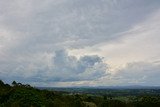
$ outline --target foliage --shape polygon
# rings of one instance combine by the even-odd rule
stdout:
[[[34,88],[27,84],[26,85],[13,81],[12,86],[9,85],[0,80],[0,107],[160,107],[160,96],[158,95],[149,95],[137,96],[137,94],[132,96],[125,96],[127,95],[122,96],[108,95],[99,95],[89,94],[91,95],[85,94],[80,93],[82,94],[76,93],[78,94],[72,93],[68,93],[59,91],[43,90],[38,89]]]

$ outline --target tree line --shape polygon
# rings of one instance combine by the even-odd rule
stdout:
[[[16,83],[18,82],[14,81],[13,80],[12,85],[6,84],[1,80],[0,81],[0,107],[160,107],[160,96],[151,96],[145,95],[147,96],[138,96],[134,97],[128,101],[124,101],[113,98],[110,96],[105,95],[101,96],[97,96],[84,94],[72,94],[64,92],[53,91],[45,90],[40,90],[33,87],[28,84]]]

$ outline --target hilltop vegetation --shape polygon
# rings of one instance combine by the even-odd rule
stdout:
[[[160,107],[160,96],[158,95],[153,95],[133,96],[114,96],[114,97],[107,95],[98,95],[78,94],[73,94],[65,92],[55,91],[41,90],[34,88],[29,85],[26,84],[26,85],[19,83],[17,83],[14,81],[11,86],[7,84],[3,83],[4,82],[0,80],[0,107]]]

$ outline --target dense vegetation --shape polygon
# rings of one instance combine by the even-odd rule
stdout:
[[[41,89],[34,88],[29,85],[24,85],[20,83],[16,83],[15,80],[12,84],[12,86],[2,83],[4,82],[0,80],[0,107],[160,107],[160,98],[159,93],[157,94],[153,94],[133,95],[127,95],[123,96],[119,95],[110,95],[105,93],[103,94],[98,95],[90,94],[76,93],[72,93],[57,91],[39,90]]]

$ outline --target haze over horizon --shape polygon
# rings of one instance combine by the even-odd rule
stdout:
[[[128,86],[132,85],[153,86],[160,86],[160,39],[160,0],[0,0],[0,79],[9,83],[14,80],[19,82],[26,83],[36,86],[55,86],[59,87],[74,86]]]

